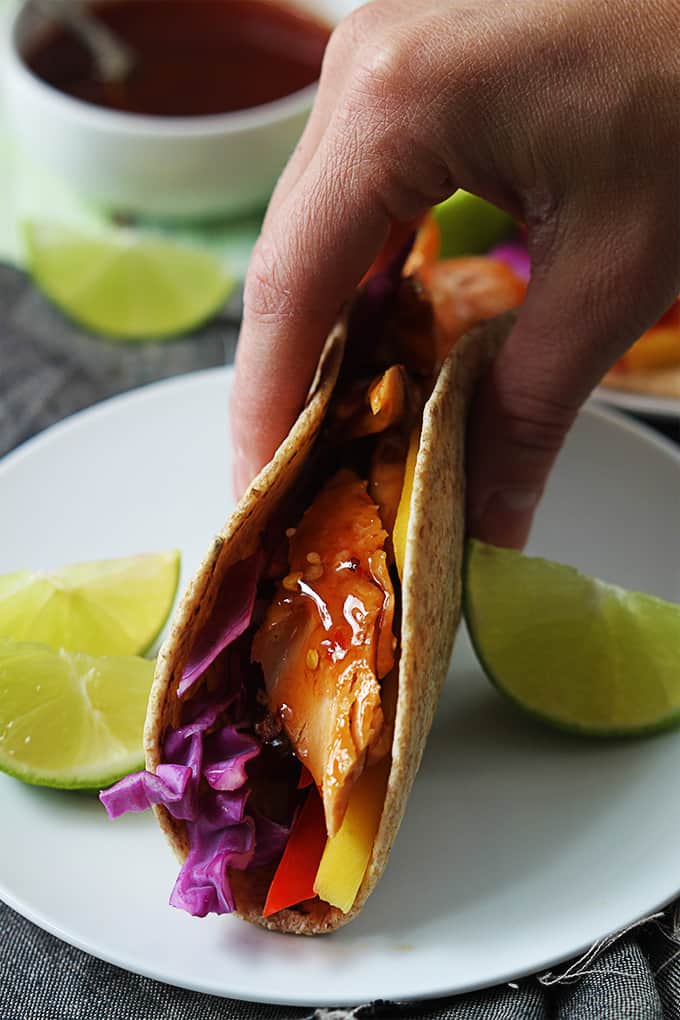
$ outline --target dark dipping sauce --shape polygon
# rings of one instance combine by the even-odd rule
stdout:
[[[133,49],[139,61],[127,81],[113,85],[99,81],[88,52],[67,29],[56,25],[50,28],[25,55],[25,63],[42,80],[61,91],[86,102],[125,112],[166,117],[189,117],[227,113],[250,108],[285,97],[317,81],[330,27],[292,8],[260,0],[125,0],[95,4],[93,9],[99,18]]]

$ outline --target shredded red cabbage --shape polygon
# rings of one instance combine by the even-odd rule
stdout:
[[[233,565],[227,572],[221,584],[211,616],[191,652],[180,681],[178,695],[183,696],[207,669],[222,651],[239,637],[249,626],[252,616],[259,574],[260,558],[259,553]]]
[[[487,253],[488,257],[505,264],[523,281],[529,282],[531,269],[529,253],[525,241],[520,239],[503,242],[497,245]]]
[[[204,739],[203,747],[204,755],[203,773],[208,783],[214,790],[223,791],[239,790],[245,783],[247,779],[245,768],[247,762],[259,754],[259,745],[252,737],[239,732],[234,726],[227,726]]]
[[[196,916],[233,912],[235,906],[228,876],[228,868],[243,870],[271,863],[281,856],[290,828],[273,822],[248,805],[249,790],[246,765],[260,753],[259,740],[243,730],[248,726],[244,688],[243,650],[232,646],[251,623],[261,559],[257,554],[235,565],[226,575],[208,624],[191,655],[189,665],[184,672],[178,695],[189,690],[220,653],[229,648],[224,660],[226,679],[212,692],[206,684],[182,705],[182,725],[165,733],[162,758],[155,774],[143,771],[126,777],[99,796],[111,819],[161,803],[175,819],[185,820],[190,850],[170,896],[170,903]],[[227,713],[230,722],[220,726],[219,721]]]
[[[232,823],[221,828],[215,828],[205,819],[187,823],[190,848],[189,853],[179,873],[170,897],[170,905],[185,910],[193,916],[202,917],[209,913],[221,914],[234,912],[235,905],[227,875],[227,868],[245,870],[251,862],[254,854],[254,824],[252,818],[245,817],[240,823]]]
[[[179,874],[170,898],[171,905],[185,910],[194,916],[204,916],[208,913],[229,913],[235,909],[231,888],[225,877],[228,868],[243,870],[264,866],[278,859],[283,852],[290,830],[262,816],[254,807],[247,816],[244,812],[247,792],[217,794],[202,806],[199,822],[187,822],[190,852]]]
[[[255,868],[269,864],[279,859],[284,849],[290,833],[290,826],[281,825],[267,818],[251,806],[250,811],[255,824],[255,853],[251,862],[251,867]]]
[[[180,765],[160,764],[155,775],[145,771],[127,775],[112,787],[100,793],[100,798],[110,818],[115,819],[127,812],[137,812],[145,810],[156,804],[163,804],[171,811],[185,798],[188,785],[192,778],[192,769]]]

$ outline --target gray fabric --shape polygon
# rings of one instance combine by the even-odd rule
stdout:
[[[16,271],[0,265],[0,455],[60,418],[113,394],[183,372],[218,365],[233,358],[239,309],[237,298],[219,318],[189,338],[155,344],[116,344],[89,337],[70,324]],[[670,909],[665,918],[632,932],[589,959],[584,967],[571,967],[566,983],[558,980],[570,966],[557,967],[546,984],[534,978],[454,999],[411,1004],[378,1003],[350,1011],[317,1010],[318,1020],[345,1020],[362,1017],[443,1020],[680,1020],[680,916]],[[60,942],[0,903],[0,1020],[248,1020],[294,1020],[312,1015],[310,1010],[259,1005],[200,995],[129,974]],[[665,432],[680,441],[677,423],[668,424]]]
[[[0,266],[0,455],[41,429],[75,411],[118,393],[158,380],[198,369],[212,367],[233,359],[237,330],[238,298],[224,313],[195,335],[177,340],[145,344],[117,343],[98,338],[94,340],[69,322],[14,270]]]

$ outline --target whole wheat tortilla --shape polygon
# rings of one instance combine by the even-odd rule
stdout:
[[[609,372],[600,383],[605,387],[635,393],[666,398],[680,399],[680,367],[643,372]]]
[[[347,914],[318,900],[263,918],[261,914],[270,875],[231,870],[230,881],[240,917],[275,930],[311,935],[335,930],[357,915],[384,872],[420,762],[448,665],[460,613],[464,527],[464,449],[466,412],[475,384],[503,342],[514,320],[510,313],[478,327],[459,340],[443,367],[424,411],[407,535],[403,583],[398,695],[391,765],[382,816],[367,870],[352,909]],[[212,607],[227,568],[255,552],[267,522],[284,495],[293,486],[319,432],[337,377],[344,345],[345,325],[341,322],[328,339],[308,404],[269,465],[259,474],[207,554],[173,618],[170,634],[160,651],[148,709],[144,738],[147,768],[154,773],[159,763],[162,738],[167,727],[178,725],[177,687],[191,648]],[[160,806],[154,808],[161,827],[181,862],[189,850],[185,826]]]

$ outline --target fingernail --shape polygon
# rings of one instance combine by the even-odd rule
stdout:
[[[488,498],[481,513],[470,520],[470,531],[475,537],[494,545],[522,549],[527,541],[535,510],[540,498],[540,491],[532,489],[522,489],[517,488],[498,491]]]

